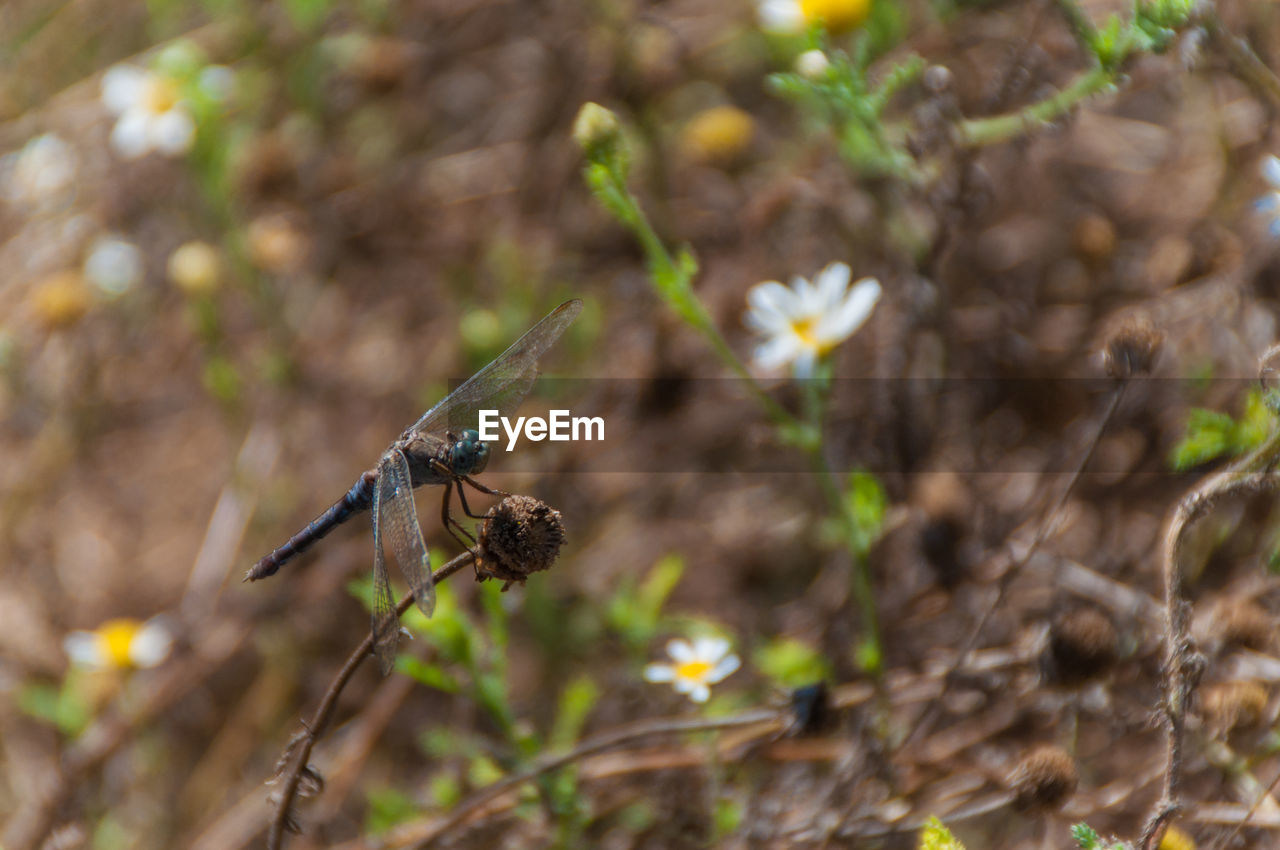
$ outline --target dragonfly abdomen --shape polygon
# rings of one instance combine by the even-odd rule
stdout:
[[[370,507],[373,499],[373,489],[377,476],[376,471],[371,470],[364,473],[346,494],[285,543],[264,557],[247,573],[245,580],[252,581],[268,577],[276,573],[281,566],[308,549],[318,541],[355,514]]]

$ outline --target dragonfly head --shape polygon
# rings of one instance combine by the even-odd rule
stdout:
[[[489,458],[489,446],[481,440],[478,432],[474,429],[467,429],[462,431],[449,450],[449,465],[453,472],[459,475],[470,475],[477,474],[483,471]]]

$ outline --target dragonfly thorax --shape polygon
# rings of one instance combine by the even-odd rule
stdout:
[[[449,449],[448,463],[451,470],[456,474],[462,476],[477,474],[483,471],[489,458],[489,446],[481,440],[478,431],[474,429],[466,429],[458,436]]]

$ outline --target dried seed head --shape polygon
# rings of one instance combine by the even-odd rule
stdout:
[[[1257,651],[1265,651],[1270,647],[1272,632],[1274,628],[1273,619],[1263,607],[1251,599],[1239,597],[1228,597],[1220,602],[1214,611],[1213,622],[1217,636],[1225,645],[1242,647]]]
[[[965,568],[960,551],[960,544],[963,534],[959,522],[949,515],[929,521],[921,530],[919,543],[921,552],[927,562],[933,570],[940,585],[948,589],[954,588],[964,576]]]
[[[1075,791],[1078,784],[1078,773],[1073,759],[1061,747],[1045,745],[1036,748],[1026,755],[1010,774],[1007,783],[1014,796],[1014,807],[1025,810],[1058,808]]]
[[[1267,704],[1268,696],[1265,687],[1258,682],[1249,680],[1213,683],[1204,687],[1200,695],[1204,715],[1210,726],[1220,734],[1226,734],[1236,729],[1256,726],[1262,718]]]
[[[1132,377],[1150,373],[1158,356],[1163,339],[1163,335],[1144,318],[1131,318],[1123,323],[1107,341],[1104,352],[1104,365],[1108,375],[1119,380],[1126,380]]]
[[[506,497],[487,512],[479,537],[479,558],[476,569],[478,579],[492,578],[505,580],[504,591],[513,583],[523,583],[530,574],[547,569],[553,564],[564,541],[564,529],[560,513],[539,500],[528,496],[512,495]]]
[[[1118,640],[1116,631],[1110,619],[1098,609],[1091,607],[1081,607],[1060,616],[1050,625],[1049,652],[1050,671],[1054,678],[1068,685],[1078,684],[1106,673],[1115,662],[1118,654]]]

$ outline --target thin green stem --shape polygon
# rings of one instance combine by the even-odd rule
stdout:
[[[1115,73],[1098,66],[1081,75],[1068,87],[1015,113],[961,122],[957,129],[960,144],[967,147],[976,147],[1004,142],[1038,128],[1065,114],[1089,97],[1105,90],[1114,84]]]

